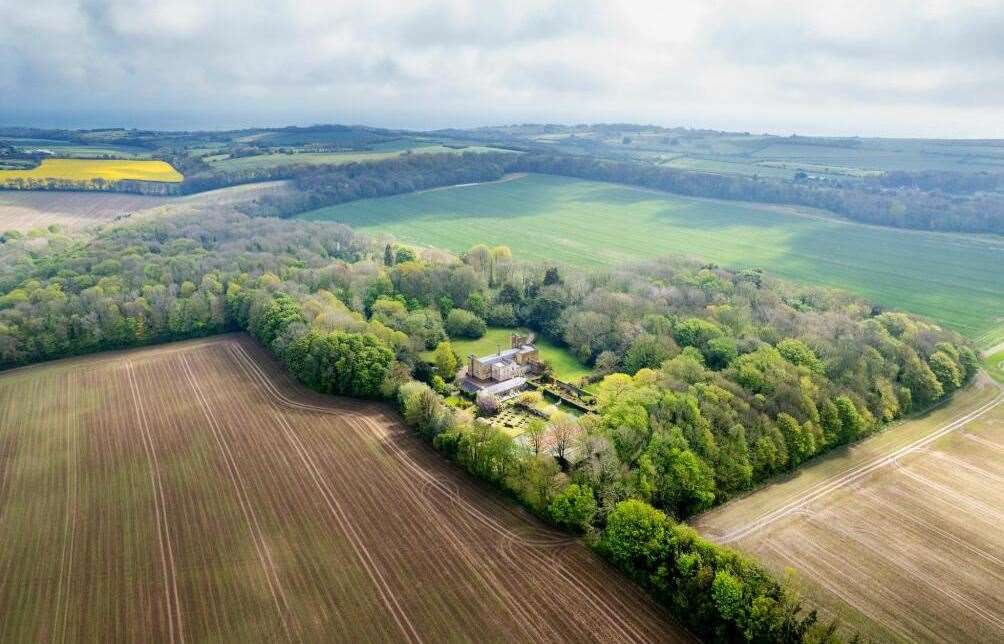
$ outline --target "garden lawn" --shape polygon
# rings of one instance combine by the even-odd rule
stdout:
[[[534,342],[539,351],[541,359],[550,363],[554,370],[554,375],[561,380],[573,382],[590,373],[590,369],[579,361],[567,348],[559,346],[538,336]],[[455,352],[464,360],[472,353],[479,357],[493,354],[500,348],[504,350],[510,348],[510,336],[517,331],[503,328],[489,328],[483,337],[475,340],[459,338],[450,340]],[[434,351],[423,352],[422,357],[430,361],[434,360]]]

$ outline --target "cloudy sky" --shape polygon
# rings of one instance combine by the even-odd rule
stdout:
[[[535,2],[474,0],[404,1],[231,0],[0,0],[0,122],[56,126],[221,127],[339,122],[417,128],[532,122],[638,122],[759,132],[904,136],[1004,137],[1004,2],[874,0],[858,2],[557,0]]]

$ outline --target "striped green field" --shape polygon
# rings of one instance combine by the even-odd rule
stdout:
[[[636,260],[674,254],[703,258],[730,267],[761,267],[779,277],[847,289],[885,307],[919,313],[962,332],[987,347],[1004,334],[1004,237],[920,232],[862,225],[802,209],[681,197],[612,184],[541,175],[532,175],[507,181],[352,202],[303,214],[307,219],[339,221],[365,232],[389,232],[404,242],[461,251],[476,243],[507,244],[519,258],[559,262],[578,267],[612,266]]]

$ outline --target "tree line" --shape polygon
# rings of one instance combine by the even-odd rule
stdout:
[[[921,178],[909,182],[900,175],[888,180],[815,180],[791,181],[760,177],[706,173],[647,164],[604,160],[586,156],[527,154],[514,158],[510,171],[536,172],[633,185],[691,196],[770,203],[792,204],[827,210],[856,221],[887,226],[925,230],[985,233],[1004,233],[1004,195],[993,192],[978,192],[968,195],[921,189]]]

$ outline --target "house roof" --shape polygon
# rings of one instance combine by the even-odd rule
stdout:
[[[480,363],[488,365],[500,362],[510,361],[514,357],[519,354],[529,352],[534,350],[534,347],[528,345],[524,345],[518,348],[507,349],[496,354],[477,358]]]
[[[508,349],[510,350],[503,351],[496,354],[478,358],[478,361],[484,364],[488,365],[500,362],[508,361],[520,351],[517,349]]]

